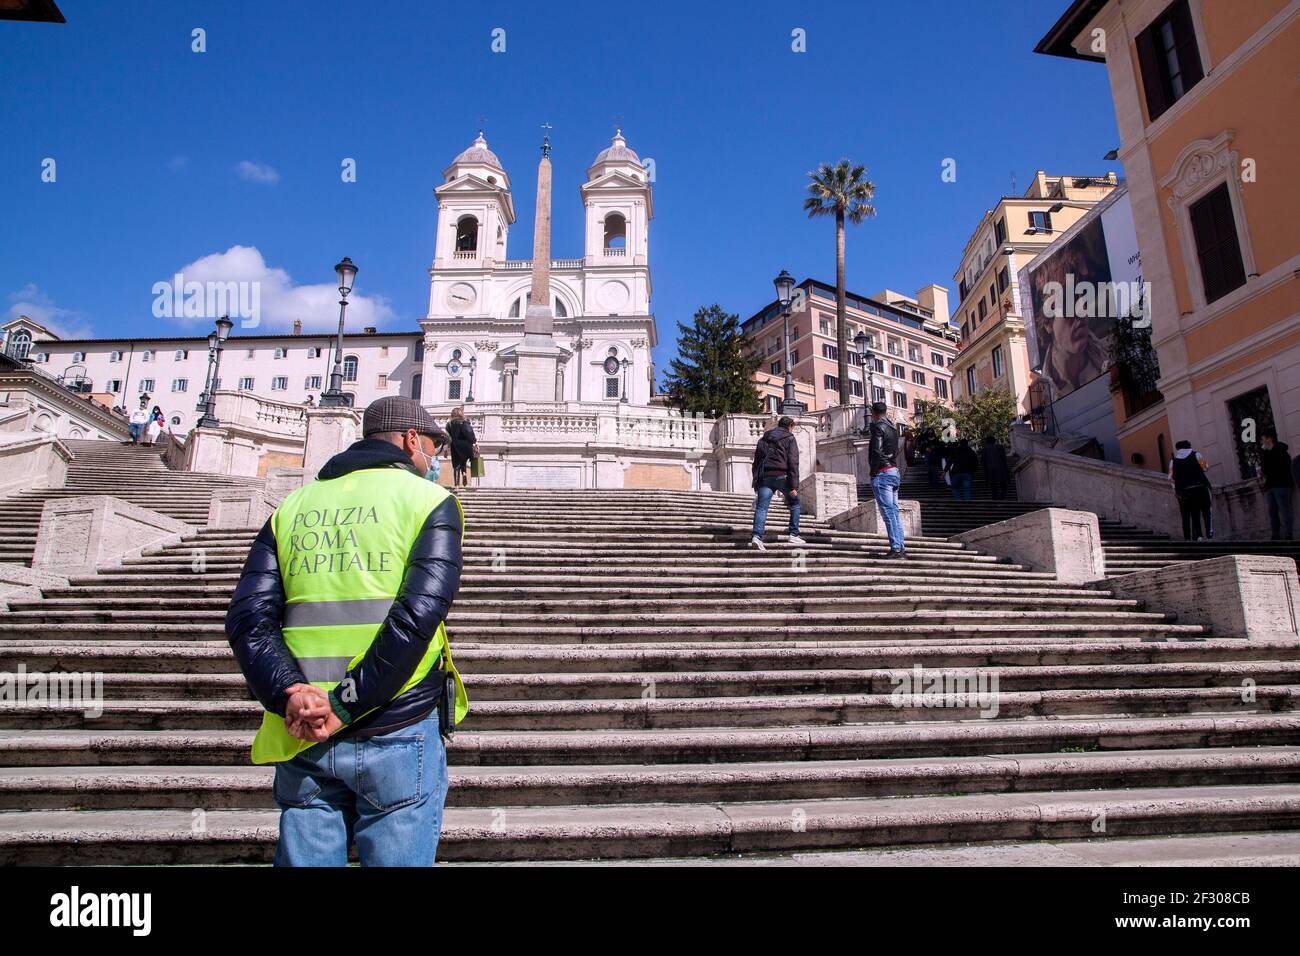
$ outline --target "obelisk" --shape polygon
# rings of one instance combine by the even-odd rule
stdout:
[[[553,337],[554,324],[549,281],[551,255],[550,248],[552,175],[548,132],[542,144],[542,156],[538,167],[536,209],[530,296],[524,319],[524,337],[515,350],[518,358],[518,377],[515,399],[525,401],[560,401],[563,397],[557,394],[557,368],[560,350]]]
[[[554,322],[549,285],[550,265],[552,168],[549,156],[549,134],[545,134],[538,170],[530,298],[526,312],[524,325],[525,341],[551,342]]]

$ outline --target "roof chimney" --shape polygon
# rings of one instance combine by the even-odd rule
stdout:
[[[302,323],[300,319],[295,319],[293,325],[293,335],[298,336],[302,335]]]

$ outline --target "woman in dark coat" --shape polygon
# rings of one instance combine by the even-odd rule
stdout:
[[[453,470],[454,486],[468,486],[468,466],[471,459],[478,455],[477,439],[472,426],[464,415],[462,407],[456,407],[452,412],[447,424],[446,430],[451,440],[450,448]]]

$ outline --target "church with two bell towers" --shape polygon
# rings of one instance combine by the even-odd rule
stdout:
[[[421,402],[435,410],[463,404],[588,403],[648,406],[653,389],[654,369],[650,351],[657,343],[655,321],[650,311],[651,283],[648,261],[649,223],[653,216],[652,186],[646,168],[619,131],[589,166],[579,194],[584,206],[584,243],[579,258],[552,258],[550,227],[551,188],[549,136],[543,147],[538,170],[532,259],[508,259],[506,242],[517,215],[511,178],[482,134],[443,171],[443,183],[434,189],[438,206],[428,314],[422,322]]]

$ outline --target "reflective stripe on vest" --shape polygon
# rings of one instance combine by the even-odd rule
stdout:
[[[402,585],[409,553],[430,512],[452,495],[444,488],[402,468],[363,469],[335,479],[318,480],[290,494],[271,517],[286,602],[282,625],[284,641],[309,683],[328,691],[336,687],[365,655],[378,634]],[[284,761],[315,744],[290,736],[281,717],[267,711],[253,745],[253,763]],[[456,684],[455,719],[458,723],[468,711],[467,694],[452,661],[444,626],[440,623],[415,671],[394,697],[417,685],[442,661]]]

